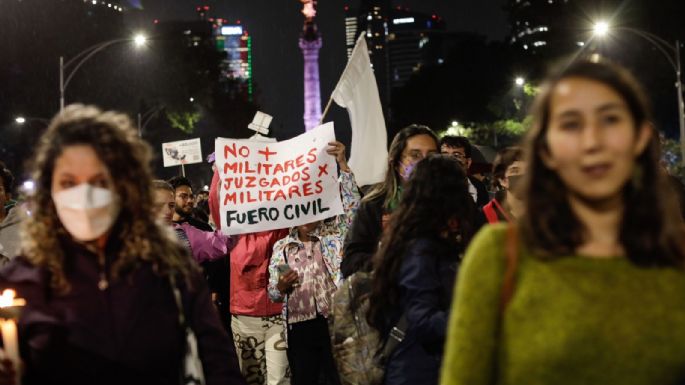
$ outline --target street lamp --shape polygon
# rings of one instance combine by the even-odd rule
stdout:
[[[138,47],[144,45],[147,39],[144,35],[139,34],[131,38],[123,38],[110,40],[99,43],[84,50],[65,63],[63,55],[59,57],[60,96],[60,112],[64,109],[65,103],[64,92],[75,74],[83,64],[99,52],[112,45],[120,43],[133,42]],[[67,76],[65,81],[65,70],[68,70],[73,64],[74,68]]]
[[[516,76],[515,81],[516,86],[521,87],[523,87],[525,84],[525,79],[522,77],[517,77]]]
[[[141,34],[139,34],[134,37],[134,42],[137,47],[140,47],[144,45],[147,41],[147,37]]]
[[[20,116],[15,119],[15,122],[18,124],[23,124],[27,121],[26,120],[25,118]]]
[[[676,39],[675,46],[658,36],[649,32],[627,27],[612,28],[618,31],[624,31],[632,33],[644,39],[654,46],[664,55],[675,71],[676,79],[677,98],[680,134],[681,160],[681,164],[685,167],[685,113],[683,101],[683,87],[681,78],[680,42]],[[595,36],[600,37],[606,36],[611,31],[608,23],[602,21],[595,24],[593,30]]]
[[[594,27],[593,28],[593,33],[595,36],[602,37],[606,36],[608,33],[610,28],[608,23],[604,21],[599,21],[601,22],[596,23]]]

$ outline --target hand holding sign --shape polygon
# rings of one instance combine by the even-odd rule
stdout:
[[[329,146],[326,151],[328,154],[334,156],[338,165],[342,171],[346,172],[350,172],[350,168],[347,164],[345,148],[344,144],[337,141],[332,142],[328,143]]]

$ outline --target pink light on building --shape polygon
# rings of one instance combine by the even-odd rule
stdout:
[[[308,131],[318,126],[322,115],[321,108],[320,82],[319,71],[319,51],[322,45],[322,40],[319,34],[317,25],[314,20],[316,15],[316,0],[300,0],[303,5],[302,13],[305,17],[305,21],[302,33],[299,42],[299,46],[302,51],[304,60],[304,120],[305,130]]]

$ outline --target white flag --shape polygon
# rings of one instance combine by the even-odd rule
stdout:
[[[387,168],[387,133],[376,80],[372,68],[365,38],[361,35],[358,39],[348,63],[333,93],[333,99],[340,106],[347,109],[350,118],[352,131],[351,150],[349,165],[355,175],[357,183],[362,186],[383,182]]]

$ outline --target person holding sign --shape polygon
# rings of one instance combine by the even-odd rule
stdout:
[[[149,146],[141,141],[127,116],[83,105],[71,105],[55,117],[39,142],[33,165],[35,192],[31,198],[31,216],[27,218],[21,256],[9,263],[0,273],[0,291],[9,288],[27,301],[18,322],[19,342],[24,369],[23,384],[97,384],[101,385],[142,384],[178,384],[186,355],[193,355],[184,337],[189,326],[197,338],[195,362],[200,361],[206,385],[244,384],[233,348],[212,304],[206,282],[170,229],[155,220],[150,162],[152,158]],[[0,369],[0,378],[6,379],[10,374],[6,365]]]
[[[327,320],[331,307],[332,297],[342,280],[340,269],[345,234],[359,205],[360,194],[352,173],[346,162],[345,147],[342,143],[336,141],[329,144],[328,153],[336,158],[340,171],[340,190],[345,214],[329,219],[291,228],[288,236],[275,244],[269,267],[269,295],[274,302],[284,302],[283,318],[287,326],[288,340],[288,358],[292,374],[291,383],[295,385],[316,384],[320,374],[323,373],[327,384],[338,384],[339,380],[331,349]]]

